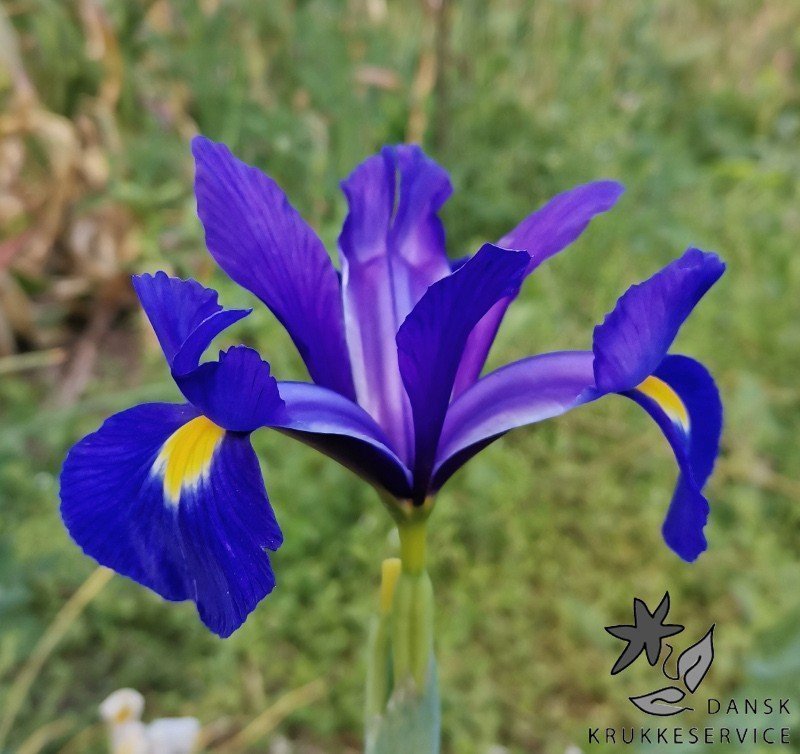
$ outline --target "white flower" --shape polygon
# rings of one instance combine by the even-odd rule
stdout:
[[[113,724],[110,731],[111,754],[154,754],[148,742],[146,726],[138,720],[129,722]]]
[[[123,688],[114,692],[102,702],[99,708],[100,714],[104,721],[113,727],[127,722],[141,720],[142,713],[144,708],[144,698],[138,691],[128,688]]]
[[[191,754],[198,745],[201,727],[198,720],[190,717],[157,719],[146,725],[141,720],[144,707],[144,699],[140,693],[132,689],[120,689],[109,696],[100,706],[100,715],[109,727],[111,754]]]
[[[168,718],[154,720],[147,728],[147,733],[151,754],[192,754],[199,739],[200,729],[200,724],[197,719],[188,717]]]

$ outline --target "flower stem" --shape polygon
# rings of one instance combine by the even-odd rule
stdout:
[[[395,592],[393,611],[394,631],[393,644],[393,655],[395,682],[401,684],[410,676],[413,680],[419,693],[423,688],[433,646],[433,594],[431,582],[426,569],[426,550],[427,528],[425,519],[403,522],[399,527],[402,572]]]
[[[433,652],[434,605],[431,581],[426,568],[426,520],[430,511],[412,510],[411,514],[398,507],[403,516],[396,517],[400,539],[400,558],[391,558],[383,562],[378,610],[373,620],[368,649],[368,662],[366,712],[366,754],[404,754],[409,751],[425,754],[437,754],[439,750],[440,728],[440,706],[435,658]]]
[[[426,560],[427,532],[426,519],[425,520],[411,521],[398,525],[400,540],[400,552],[403,572],[412,575],[419,575],[425,570]]]

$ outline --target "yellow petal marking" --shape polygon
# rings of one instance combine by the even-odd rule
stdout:
[[[672,421],[682,426],[684,430],[688,432],[690,425],[689,415],[685,405],[679,396],[669,384],[657,377],[651,375],[638,385],[636,389],[643,394],[657,403],[662,410],[667,414]]]
[[[214,453],[226,431],[203,416],[200,416],[188,422],[173,433],[164,444],[153,467],[163,476],[164,497],[174,504],[179,504],[182,489],[195,483],[209,470]]]

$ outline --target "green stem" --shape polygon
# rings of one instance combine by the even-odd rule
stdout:
[[[398,525],[400,540],[400,552],[403,572],[412,575],[419,575],[424,571],[426,566],[427,524],[426,520],[418,520],[404,523]]]
[[[402,571],[396,590],[393,609],[394,632],[393,643],[393,655],[395,682],[401,684],[410,676],[413,680],[419,693],[423,688],[433,645],[433,594],[430,579],[426,569],[426,548],[427,532],[426,519],[417,519],[398,524]]]
[[[405,754],[410,751],[426,754],[437,754],[439,750],[440,726],[440,706],[435,659],[433,653],[434,606],[432,585],[426,569],[426,521],[433,501],[424,509],[398,505],[395,510],[400,540],[400,558],[389,559],[383,562],[379,607],[373,622],[369,645],[366,715],[366,754]]]

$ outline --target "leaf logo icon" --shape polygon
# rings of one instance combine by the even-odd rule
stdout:
[[[687,707],[679,707],[673,706],[685,698],[685,692],[675,686],[670,686],[636,697],[629,697],[630,701],[637,707],[644,712],[651,715],[662,716],[669,716],[677,714],[691,708]]]
[[[638,709],[650,715],[661,716],[671,716],[694,708],[678,704],[688,696],[695,693],[705,678],[714,660],[714,632],[717,624],[712,625],[701,639],[684,650],[677,658],[674,674],[666,667],[675,650],[671,643],[666,643],[667,653],[663,658],[662,641],[684,631],[684,625],[665,622],[670,608],[670,599],[667,591],[656,609],[652,612],[642,599],[634,597],[634,620],[632,624],[608,626],[604,629],[613,636],[626,642],[626,647],[611,669],[611,676],[623,671],[641,655],[645,655],[649,664],[654,667],[661,658],[661,676],[676,684],[628,698]]]
[[[677,663],[678,673],[691,693],[694,693],[701,683],[708,671],[714,659],[713,642],[713,632],[715,627],[713,624],[703,638],[683,652],[680,656]]]

